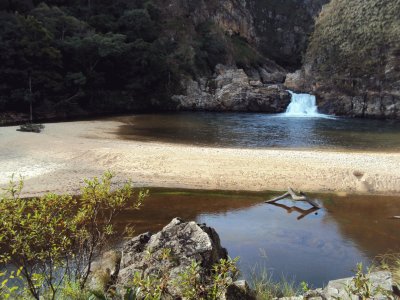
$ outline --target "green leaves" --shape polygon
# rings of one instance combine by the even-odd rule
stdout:
[[[140,192],[135,200],[131,201],[133,195],[132,186],[129,182],[120,188],[112,189],[113,173],[107,172],[99,179],[85,180],[81,198],[77,198],[70,195],[47,194],[39,198],[25,199],[19,198],[23,185],[22,179],[15,183],[12,177],[9,187],[0,199],[0,264],[10,264],[21,267],[16,274],[12,273],[10,278],[23,276],[27,287],[33,297],[37,299],[45,292],[55,296],[64,285],[64,279],[79,281],[80,289],[84,289],[94,257],[100,254],[108,240],[114,233],[113,222],[116,215],[128,205],[138,209],[149,192]],[[8,278],[2,282],[3,290],[8,282]]]

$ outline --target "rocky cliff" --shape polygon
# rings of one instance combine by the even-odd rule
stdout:
[[[302,53],[306,48],[308,37],[314,26],[314,18],[327,0],[293,0],[277,1],[229,0],[217,1],[213,0],[191,1],[174,0],[156,2],[161,11],[164,24],[164,35],[179,45],[173,56],[179,69],[179,74],[176,79],[177,83],[173,92],[171,109],[230,111],[255,111],[272,113],[284,111],[290,100],[288,94],[279,84],[283,83],[287,72],[285,68],[299,67]],[[215,69],[217,65],[224,65],[224,71],[220,68]]]
[[[167,23],[170,18],[183,20],[181,25],[185,24],[185,30],[192,33],[191,39],[197,34],[202,34],[199,30],[202,24],[211,23],[217,26],[219,32],[229,36],[241,37],[243,41],[256,49],[261,56],[272,59],[285,67],[300,67],[302,55],[306,50],[309,35],[313,32],[315,20],[322,8],[330,0],[267,0],[263,1],[255,0],[225,0],[221,1],[211,0],[194,1],[172,0],[170,1],[157,1]],[[224,49],[228,52],[235,49]],[[219,35],[220,40],[225,38]],[[233,48],[237,45],[233,42]],[[218,63],[225,63],[223,60]]]
[[[177,108],[181,110],[229,111],[278,113],[279,112],[284,112],[290,101],[290,94],[282,87],[282,83],[285,76],[284,70],[278,69],[271,70],[266,66],[261,66],[257,69],[253,69],[250,73],[250,76],[246,74],[244,70],[221,65],[217,65],[213,76],[206,78],[200,78],[196,81],[190,78],[185,79],[181,84],[187,88],[182,95],[176,95],[172,98],[177,104]]]
[[[314,28],[315,19],[318,15],[323,5],[329,2],[329,0],[267,0],[263,1],[255,0],[248,0],[248,7],[253,17],[258,49],[263,53],[273,59],[278,63],[285,67],[293,68],[301,65],[302,57],[307,47],[308,39]]]
[[[334,0],[325,6],[317,21],[305,56],[302,70],[288,76],[286,83],[287,87],[299,90],[307,90],[318,95],[320,109],[324,112],[359,117],[388,118],[400,118],[400,0],[359,0],[355,1]]]

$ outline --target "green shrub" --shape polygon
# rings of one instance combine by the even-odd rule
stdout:
[[[102,252],[109,239],[113,234],[113,221],[118,212],[128,206],[138,209],[148,192],[139,191],[136,199],[132,200],[132,187],[129,182],[122,187],[115,190],[110,189],[113,176],[110,172],[106,172],[101,179],[85,180],[86,185],[82,190],[82,195],[79,199],[70,195],[62,195],[48,194],[41,197],[30,199],[24,199],[20,197],[23,186],[22,180],[16,182],[12,179],[4,195],[0,197],[0,263],[18,267],[26,288],[34,299],[39,299],[43,297],[54,300],[67,286],[71,291],[71,285],[66,282],[79,284],[79,289],[83,290],[91,270],[93,259]]]

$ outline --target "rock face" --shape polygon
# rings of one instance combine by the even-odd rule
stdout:
[[[177,104],[177,108],[181,110],[233,111],[244,111],[274,113],[284,112],[290,102],[291,96],[281,85],[285,77],[285,71],[282,69],[271,69],[267,67],[260,67],[247,72],[251,75],[247,75],[243,69],[239,69],[235,67],[228,67],[221,65],[217,65],[214,76],[210,78],[200,78],[197,82],[192,79],[187,79],[181,84],[186,87],[185,95],[177,95],[172,98]]]
[[[295,90],[309,91],[317,95],[319,108],[321,112],[358,117],[377,118],[400,118],[400,42],[399,38],[400,10],[400,1],[380,0],[352,1],[338,0],[333,0],[326,5],[318,18],[304,59],[305,63],[302,70],[287,76],[286,86]]]
[[[181,16],[189,17],[195,26],[203,23],[212,21],[214,23],[228,35],[237,35],[245,39],[256,47],[263,56],[274,59],[279,63],[286,66],[299,66],[301,62],[301,58],[302,54],[306,49],[308,38],[314,27],[314,19],[321,10],[322,6],[331,0],[267,0],[263,1],[255,0],[180,0],[171,0],[169,1],[157,1],[157,5],[162,8],[165,15],[172,17]]]
[[[315,17],[328,0],[268,0],[264,1],[248,0],[172,0],[166,1],[156,0],[155,4],[160,10],[163,23],[163,36],[175,46],[174,55],[170,55],[179,70],[168,90],[174,94],[171,101],[156,103],[162,109],[206,110],[219,111],[245,111],[274,113],[285,111],[289,95],[280,87],[268,87],[264,85],[283,83],[287,71],[278,65],[290,68],[300,67],[302,54],[305,50],[309,36],[313,29]],[[223,74],[214,71],[218,64],[233,66]],[[247,74],[247,79],[242,70]]]
[[[255,39],[255,29],[253,25],[253,19],[251,13],[247,8],[246,1],[234,0],[172,0],[166,1],[160,0],[156,0],[156,5],[162,9],[162,14],[169,18],[177,18],[184,17],[191,20],[191,22],[195,27],[206,22],[212,22],[219,26],[223,31],[231,35],[239,35],[250,41]]]
[[[284,66],[300,66],[302,57],[307,47],[308,39],[314,28],[315,18],[321,10],[322,6],[331,0],[266,0],[262,1],[256,0],[247,0],[248,6],[254,21],[254,26],[257,39],[257,46],[260,52],[275,60],[278,63]]]

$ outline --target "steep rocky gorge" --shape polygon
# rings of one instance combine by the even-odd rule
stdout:
[[[194,110],[282,112],[288,104],[285,88],[316,94],[320,111],[325,113],[357,117],[384,118],[400,118],[400,14],[400,1],[379,0],[358,1],[330,0],[308,1],[303,0],[267,1],[248,0],[244,1],[203,1],[184,3],[177,1],[169,3],[170,13],[181,16],[185,16],[196,32],[199,25],[207,20],[215,25],[212,34],[217,40],[223,41],[224,54],[219,53],[213,61],[209,61],[207,71],[202,70],[194,74],[184,73],[180,81],[180,90],[172,99],[178,109]],[[215,68],[218,63],[223,66]],[[226,77],[232,77],[227,82]]]
[[[287,71],[300,67],[301,57],[306,48],[308,37],[313,30],[314,18],[328,0],[293,0],[277,1],[233,0],[215,1],[211,0],[193,1],[173,0],[175,1],[160,1],[156,4],[161,8],[165,25],[164,34],[181,45],[180,61],[191,67],[189,71],[181,68],[179,84],[172,97],[172,109],[226,111],[252,111],[273,113],[284,111],[290,101],[290,96],[283,86]],[[176,23],[171,23],[172,18]]]
[[[1,18],[0,37],[4,47],[0,47],[0,56],[4,61],[0,74],[0,123],[16,122],[27,117],[30,109],[26,99],[32,99],[34,119],[64,118],[87,115],[162,110],[193,110],[282,112],[288,104],[286,89],[316,94],[320,112],[357,117],[400,118],[400,13],[400,0],[239,0],[127,0],[84,2],[46,0],[42,3],[26,0],[4,2],[0,7]],[[32,91],[27,83],[32,76]],[[36,33],[31,34],[34,21]]]
[[[400,118],[400,1],[382,0],[362,0],[354,1],[332,0],[323,10],[317,20],[304,60],[304,64],[301,70],[289,75],[286,81],[286,87],[296,90],[308,91],[317,95],[320,110],[326,113],[358,117],[381,118]]]

